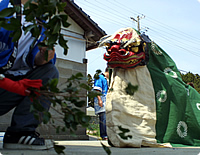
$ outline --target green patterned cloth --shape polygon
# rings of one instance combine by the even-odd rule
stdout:
[[[190,146],[200,146],[200,94],[193,88],[182,81],[180,73],[175,64],[173,60],[169,57],[167,53],[163,50],[156,44],[153,42],[149,44],[150,49],[149,54],[150,58],[147,66],[150,72],[154,87],[155,92],[156,104],[157,119],[156,128],[156,138],[159,143],[171,143],[173,147]]]

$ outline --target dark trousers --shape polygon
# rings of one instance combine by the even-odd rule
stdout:
[[[107,137],[106,126],[106,113],[104,112],[102,112],[98,114],[99,116],[99,122],[100,134],[101,138],[103,138]]]
[[[40,123],[36,118],[35,120],[33,113],[30,112],[30,106],[32,103],[29,97],[19,95],[5,90],[0,88],[0,116],[5,114],[11,110],[11,109],[15,108],[14,112],[12,116],[12,119],[10,127],[8,127],[7,131],[13,132],[28,131],[33,131],[37,128]],[[54,65],[50,63],[48,63],[37,68],[30,72],[24,77],[18,77],[12,80],[20,80],[21,78],[34,79],[41,79],[43,84],[46,84],[49,80],[54,78],[58,78],[58,71]],[[41,105],[48,110],[50,107],[50,102],[44,99],[45,98],[41,96],[37,99],[39,100]]]

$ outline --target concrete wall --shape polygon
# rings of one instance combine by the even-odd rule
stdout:
[[[69,61],[61,59],[57,59],[57,61],[56,66],[59,71],[59,82],[58,86],[61,90],[63,88],[67,79],[68,78],[72,76],[70,75],[80,72],[85,76],[86,76],[87,68],[87,64],[72,62],[74,61]],[[77,131],[74,133],[76,133],[76,137],[70,135],[69,130],[68,130],[65,132],[56,133],[56,131],[52,124],[47,124],[49,125],[41,125],[38,129],[39,133],[41,133],[43,137],[45,137],[62,140],[69,139],[67,140],[72,140],[79,139],[86,140],[89,138],[86,134],[86,128],[79,126]],[[50,111],[53,117],[54,121],[54,125],[58,125],[63,126],[62,116],[57,110],[59,111],[59,107],[57,106],[55,110],[55,108],[51,108]],[[82,91],[84,92],[81,92],[80,96],[86,95],[86,91]],[[84,107],[80,109],[83,111],[86,112],[86,107]],[[85,100],[85,102],[87,102],[87,98],[81,98],[81,100]]]

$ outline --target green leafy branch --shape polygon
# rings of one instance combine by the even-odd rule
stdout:
[[[58,82],[58,79],[54,79],[50,81],[44,86],[39,90],[31,89],[32,91],[31,95],[29,96],[32,101],[33,99],[33,105],[31,106],[31,110],[33,113],[36,119],[37,119],[45,124],[49,122],[55,123],[51,115],[51,113],[46,110],[39,102],[41,102],[37,99],[42,96],[42,101],[49,100],[52,104],[52,109],[59,105],[60,109],[58,111],[62,116],[62,118],[63,126],[54,126],[56,129],[57,134],[61,131],[65,132],[68,128],[69,130],[71,135],[75,135],[74,133],[77,129],[78,125],[81,125],[83,127],[88,127],[91,118],[88,115],[79,108],[86,106],[86,104],[85,100],[81,100],[80,98],[89,96],[90,97],[95,97],[99,95],[99,93],[97,92],[92,91],[88,85],[86,83],[86,78],[80,73],[75,74],[77,75],[72,75],[66,82],[61,85],[66,87],[60,90],[57,86]],[[84,96],[80,96],[80,92],[85,90],[85,91],[88,91],[88,94]],[[59,146],[57,146],[53,148],[55,149],[59,148],[60,150]]]
[[[104,150],[107,154],[107,155],[111,155],[112,152],[111,152],[110,148],[105,145],[101,142],[101,144]]]
[[[53,49],[54,46],[58,43],[64,50],[64,54],[66,55],[68,51],[67,40],[64,39],[64,35],[61,32],[62,26],[66,28],[70,26],[71,25],[67,22],[68,16],[69,15],[64,14],[64,9],[66,5],[66,2],[62,2],[58,0],[28,0],[28,1],[24,6],[24,10],[23,12],[19,11],[22,9],[20,5],[15,5],[13,1],[14,0],[10,0],[10,2],[14,6],[10,8],[6,8],[0,12],[0,27],[1,27],[7,30],[12,31],[10,35],[11,38],[12,36],[12,41],[14,42],[18,41],[22,33],[22,29],[23,29],[25,33],[30,32],[35,39],[33,43],[32,44],[32,49],[40,38],[42,27],[45,31],[44,32],[45,36],[44,40],[40,43],[39,42],[38,46],[43,46],[48,47],[47,50],[49,49]],[[27,26],[21,24],[20,20],[17,18],[16,19],[14,15],[15,13],[18,17],[19,16],[25,15],[26,21],[26,22],[30,22],[31,24]]]

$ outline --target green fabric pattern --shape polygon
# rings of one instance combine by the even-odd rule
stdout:
[[[149,51],[149,62],[147,66],[150,72],[154,87],[155,92],[156,104],[157,119],[156,128],[156,138],[159,143],[171,143],[173,147],[198,146],[200,146],[200,94],[193,88],[182,81],[180,73],[174,62],[167,53],[156,44],[153,42],[148,45],[150,50]]]

